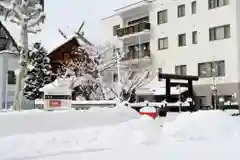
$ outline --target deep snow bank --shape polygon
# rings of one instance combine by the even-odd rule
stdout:
[[[15,134],[26,133],[48,132],[58,130],[64,130],[95,126],[104,125],[112,125],[116,124],[140,117],[139,113],[130,108],[122,107],[118,107],[114,108],[93,108],[87,111],[65,110],[67,111],[53,111],[49,112],[40,110],[36,110],[17,112],[0,113],[0,125],[1,127],[0,136],[7,136]]]
[[[55,155],[66,152],[80,150],[95,149],[122,148],[144,144],[152,144],[156,142],[156,136],[159,136],[160,127],[155,127],[154,120],[146,116],[142,116],[141,118],[128,121],[117,125],[96,127],[73,130],[63,131],[58,132],[58,131],[46,133],[27,134],[23,135],[17,135],[6,137],[0,138],[0,159],[11,159],[18,158],[27,159],[33,157],[48,155]]]
[[[234,137],[239,136],[240,130],[239,122],[240,119],[235,118],[229,115],[230,114],[219,110],[212,110],[210,111],[200,111],[192,113],[181,113],[176,119],[176,120],[170,123],[166,123],[163,128],[162,130],[165,134],[180,138],[187,139],[195,139],[216,138],[222,137],[226,138],[236,136]]]

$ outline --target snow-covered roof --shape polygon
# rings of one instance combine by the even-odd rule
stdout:
[[[69,79],[65,79],[59,78],[57,79],[53,82],[44,86],[44,87],[40,89],[40,91],[48,93],[51,92],[49,93],[54,93],[58,94],[63,93],[68,93],[72,91],[70,88],[71,82],[73,80]]]
[[[6,49],[11,50],[11,52],[16,53],[20,52],[19,51],[19,47],[16,41],[17,38],[12,35],[16,35],[14,34],[9,33],[13,31],[9,29],[9,25],[11,24],[4,22],[0,21],[0,30],[1,28],[0,32],[1,36],[6,38],[11,41],[10,42],[9,48]],[[15,25],[14,30],[15,28],[14,32],[15,31],[17,27]],[[11,26],[13,27],[12,24]]]
[[[53,47],[48,49],[49,53],[48,51],[49,55],[51,53],[58,48],[70,41],[74,39],[75,38],[76,40],[76,37],[74,36],[69,36],[66,40],[63,36],[62,38],[57,40],[56,42],[55,40]]]
[[[57,39],[59,40],[55,42],[57,43],[54,42],[54,44],[52,48],[48,50],[50,54],[52,52],[63,45],[70,41],[74,39],[76,39],[80,46],[81,45],[87,44],[86,43],[91,45],[92,43],[89,41],[83,36],[79,34],[80,35],[74,34],[72,34],[70,35],[66,37],[68,38],[64,38],[63,35],[61,39]]]
[[[166,87],[165,80],[163,80],[159,81],[157,77],[156,75],[156,77],[151,80],[153,81],[151,81],[145,85],[140,88],[139,87],[136,91],[137,94],[141,95],[145,94],[144,95],[148,94],[146,95],[163,95],[167,94],[165,92],[166,89],[164,88]],[[179,89],[178,91],[177,87],[171,87],[171,94],[176,95],[180,94],[179,93]],[[182,93],[188,90],[188,88],[186,87],[181,87],[180,90],[181,94]]]

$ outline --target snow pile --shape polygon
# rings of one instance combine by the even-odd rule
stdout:
[[[140,109],[140,112],[147,113],[156,113],[156,108],[154,107],[144,107]]]
[[[48,112],[40,110],[36,110],[17,112],[0,112],[0,123],[1,129],[0,136],[7,136],[15,134],[29,133],[46,132],[54,131],[59,130],[65,130],[83,128],[102,125],[111,125],[116,124],[140,117],[139,113],[130,108],[123,107],[121,108],[101,108],[96,107],[96,109],[91,109],[88,111],[82,111],[70,110],[56,111]]]
[[[234,114],[235,112],[235,114],[240,112],[238,111],[240,110],[232,109],[228,109],[223,111],[230,115]]]
[[[125,148],[131,146],[133,147],[141,144],[145,144],[154,143],[156,138],[159,134],[160,128],[154,125],[154,120],[148,117],[144,116],[137,120],[133,120],[116,125],[110,126],[104,126],[73,130],[57,132],[41,133],[25,135],[18,135],[6,137],[0,139],[0,159],[29,159],[40,156],[55,155],[71,151],[72,152],[81,150],[94,149],[121,148]]]
[[[212,138],[216,139],[220,138],[235,137],[239,135],[240,127],[239,128],[239,123],[236,118],[229,116],[229,114],[219,110],[214,110],[216,111],[200,111],[193,113],[182,113],[177,117],[175,121],[170,123],[166,123],[163,128],[163,132],[174,137],[182,139],[205,139]]]

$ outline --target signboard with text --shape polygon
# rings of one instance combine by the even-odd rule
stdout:
[[[71,107],[72,98],[71,95],[53,95],[47,94],[49,95],[45,95],[44,98],[45,102],[44,109],[48,110],[57,109],[70,109]]]

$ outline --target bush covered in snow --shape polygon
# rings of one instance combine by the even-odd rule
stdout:
[[[52,66],[51,68],[50,60],[47,56],[47,54],[46,50],[42,47],[40,43],[35,43],[33,49],[34,50],[31,50],[29,55],[30,61],[30,67],[29,67],[25,78],[25,82],[26,84],[24,88],[24,95],[26,98],[30,100],[34,100],[38,98],[41,98],[41,92],[38,90],[41,88],[45,85],[50,83],[52,82],[52,78],[54,75],[51,70]]]

